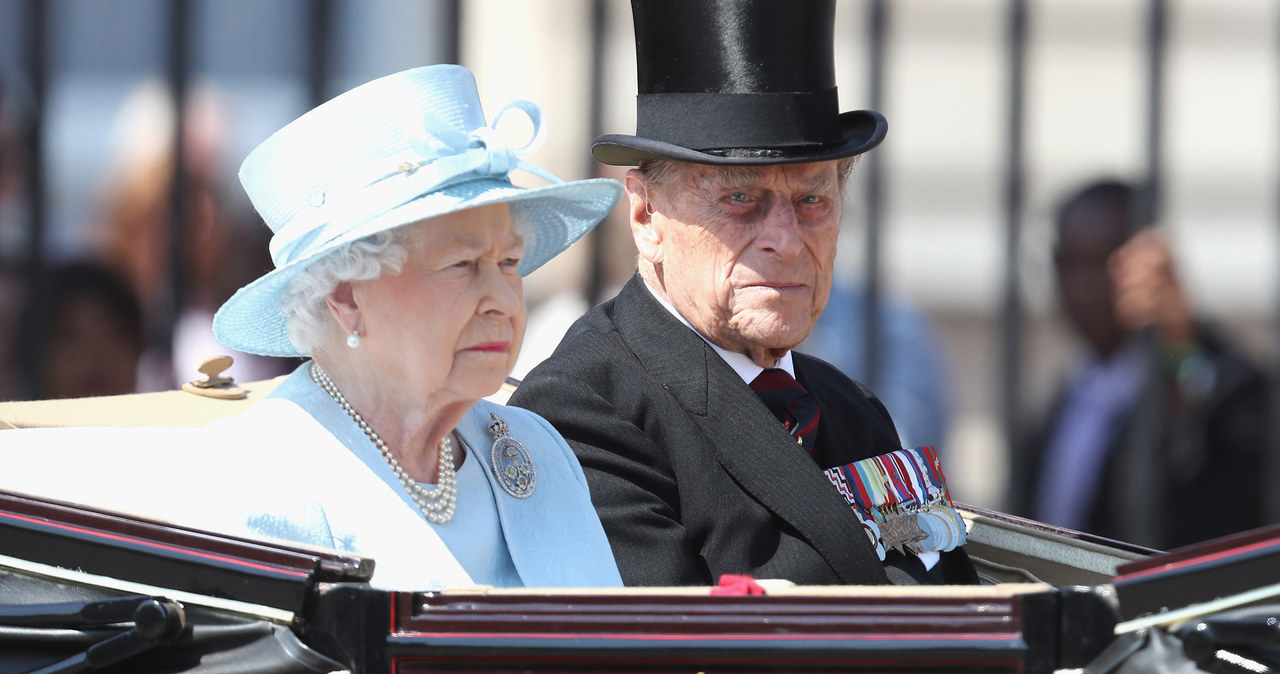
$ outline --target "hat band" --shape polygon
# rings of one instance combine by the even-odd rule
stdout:
[[[268,245],[275,266],[280,267],[325,248],[353,232],[362,224],[435,191],[468,181],[488,178],[506,180],[513,169],[522,169],[552,183],[562,182],[553,175],[518,158],[536,148],[542,137],[541,110],[529,101],[518,100],[508,104],[494,118],[490,127],[482,126],[465,133],[450,126],[429,113],[423,113],[424,126],[403,150],[381,157],[373,164],[355,172],[327,192],[319,192],[312,208],[298,214],[276,231]],[[517,149],[510,148],[495,131],[503,115],[512,108],[525,112],[531,120],[533,136],[527,144]]]
[[[824,145],[844,142],[839,121],[837,88],[813,92],[741,93],[714,92],[638,94],[637,99],[637,136],[665,142],[692,149],[759,148]]]

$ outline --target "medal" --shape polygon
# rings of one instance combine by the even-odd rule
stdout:
[[[911,550],[917,554],[927,550],[944,550],[945,541],[950,538],[950,532],[945,522],[933,511],[932,504],[928,504],[918,512],[917,523],[926,534],[925,538],[910,545]]]
[[[964,521],[953,507],[939,460],[932,446],[912,449],[904,449],[824,470],[828,478],[858,517],[882,561],[885,549],[894,549],[901,553],[944,552],[963,545],[967,538]]]
[[[877,508],[885,519],[880,525],[880,538],[885,548],[897,550],[901,554],[905,554],[905,547],[926,538],[927,534],[920,528],[916,513],[895,506]]]
[[[536,487],[536,472],[531,458],[526,448],[517,440],[510,435],[507,423],[495,413],[491,412],[492,421],[488,428],[495,439],[491,448],[491,463],[494,474],[500,485],[510,496],[523,499],[531,495]]]

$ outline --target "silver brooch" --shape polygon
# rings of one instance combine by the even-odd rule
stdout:
[[[491,448],[491,464],[495,475],[501,487],[511,496],[517,498],[526,498],[533,493],[536,486],[536,472],[530,455],[525,447],[509,434],[509,428],[506,422],[495,413],[491,412],[492,421],[488,428],[495,439]]]

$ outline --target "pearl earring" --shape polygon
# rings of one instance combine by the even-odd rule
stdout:
[[[358,348],[360,344],[359,330],[354,330],[346,337],[346,342],[349,348],[354,349]]]

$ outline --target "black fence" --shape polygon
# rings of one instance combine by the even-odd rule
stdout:
[[[1004,47],[1003,106],[1005,110],[1002,183],[1003,247],[997,352],[1000,416],[1007,445],[1013,447],[1024,400],[1024,303],[1020,275],[1027,188],[1025,129],[1029,27],[1036,19],[1037,3],[1027,0],[1003,0]],[[30,118],[23,128],[28,215],[21,273],[27,293],[43,293],[46,262],[49,199],[44,118],[50,84],[61,75],[51,54],[64,38],[59,17],[76,9],[72,3],[49,0],[9,0],[8,15],[19,17],[21,46],[16,50],[29,94]],[[1146,0],[1145,155],[1145,221],[1159,221],[1165,169],[1166,57],[1171,7],[1167,0]],[[865,311],[867,383],[874,389],[880,374],[876,366],[881,348],[877,307],[882,291],[882,228],[887,176],[880,158],[874,152],[865,159],[863,274],[869,298]],[[200,21],[195,0],[170,0],[156,5],[164,14],[164,70],[173,109],[180,112],[193,71],[192,49],[205,27]],[[306,37],[302,40],[305,86],[312,104],[333,95],[332,51],[337,25],[335,0],[312,0],[298,5]],[[173,130],[173,167],[169,248],[171,283],[161,344],[173,327],[173,321],[186,296],[182,275],[187,177],[182,171],[184,148],[183,114],[176,114]],[[889,71],[884,64],[894,36],[889,27],[897,5],[887,0],[865,0],[867,57],[868,107],[881,108]],[[605,27],[614,12],[627,12],[627,5],[619,0],[591,0],[591,125],[593,134],[603,132],[606,43]],[[445,20],[422,30],[443,44],[444,61],[458,61],[462,52],[458,39],[466,3],[461,0],[441,0]],[[1274,404],[1270,474],[1272,484],[1280,484],[1280,372],[1273,375]],[[585,294],[592,302],[602,299],[606,278],[602,267],[604,236],[593,237],[593,260]],[[1267,506],[1271,521],[1280,521],[1280,490],[1270,490]],[[38,365],[44,357],[39,340],[25,359]],[[1280,189],[1276,189],[1276,222],[1280,225]],[[1280,334],[1280,305],[1276,306],[1275,334]],[[583,169],[584,173],[596,173],[594,164]]]

